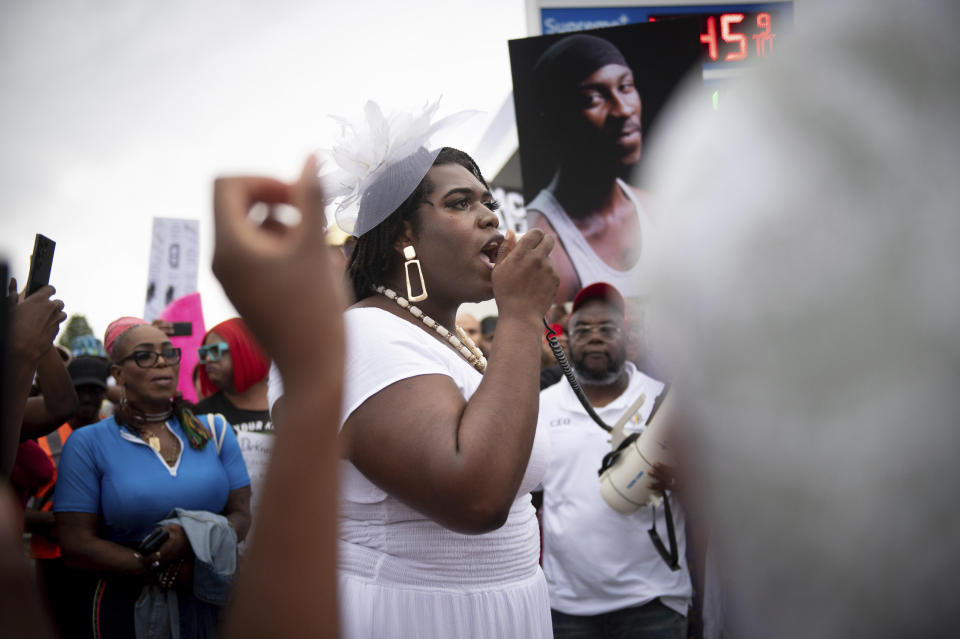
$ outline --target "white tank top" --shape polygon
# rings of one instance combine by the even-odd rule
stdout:
[[[536,211],[543,215],[556,232],[579,278],[581,287],[600,281],[612,284],[626,297],[642,296],[649,291],[645,281],[648,276],[645,266],[649,263],[653,223],[629,186],[618,178],[617,183],[634,206],[637,214],[639,231],[636,241],[640,246],[639,257],[635,265],[627,271],[618,270],[605,263],[596,253],[566,213],[551,191],[544,189],[526,206],[527,211]]]

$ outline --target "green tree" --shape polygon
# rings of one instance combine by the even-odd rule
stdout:
[[[83,314],[73,314],[68,319],[64,328],[60,333],[57,343],[65,348],[69,348],[70,344],[74,338],[84,335],[94,335],[92,330]]]

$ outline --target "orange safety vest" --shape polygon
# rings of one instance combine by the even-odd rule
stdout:
[[[56,430],[37,440],[38,444],[52,461],[55,467],[52,479],[35,493],[33,507],[43,512],[52,512],[54,497],[54,490],[57,477],[56,467],[64,444],[74,430],[69,423],[65,423]],[[60,556],[60,550],[58,542],[43,535],[31,534],[30,552],[31,557],[37,559],[52,559]]]

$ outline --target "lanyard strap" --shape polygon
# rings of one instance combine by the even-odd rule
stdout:
[[[664,495],[663,502],[666,519],[668,539],[670,547],[667,549],[664,544],[656,529],[656,509],[655,505],[651,504],[652,512],[652,522],[651,527],[648,531],[651,540],[658,553],[672,571],[676,571],[680,569],[679,560],[679,552],[669,498],[667,495]]]

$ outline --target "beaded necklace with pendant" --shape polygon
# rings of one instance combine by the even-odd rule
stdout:
[[[424,314],[422,310],[415,306],[391,289],[378,285],[375,290],[408,311],[429,328],[433,330],[452,346],[470,364],[481,373],[485,371],[487,360],[471,338],[458,326],[455,333],[450,331],[428,316]]]

